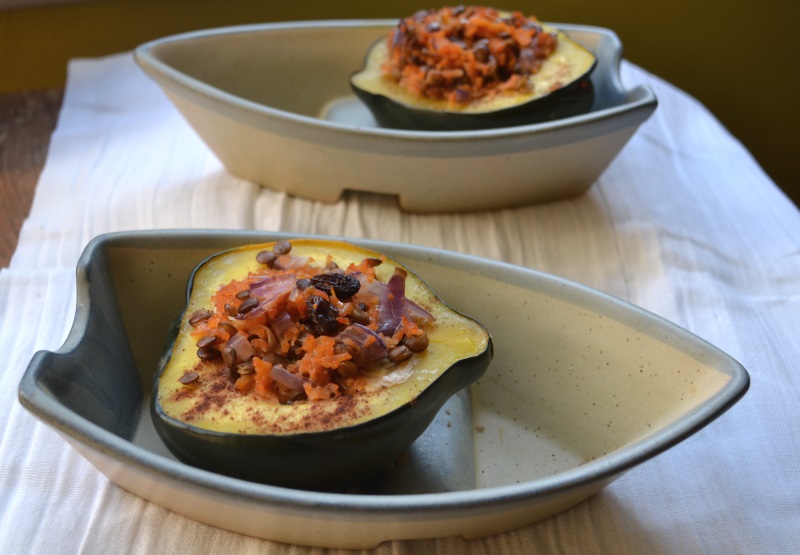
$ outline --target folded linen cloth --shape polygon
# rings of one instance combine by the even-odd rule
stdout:
[[[751,373],[752,389],[735,408],[692,438],[624,476],[598,495],[557,516],[519,530],[481,540],[454,538],[387,542],[375,553],[718,553],[786,553],[800,551],[800,379],[796,371],[800,350],[794,336],[800,323],[800,214],[759,168],[747,151],[694,99],[626,61],[621,68],[626,86],[647,83],[658,95],[660,106],[586,195],[566,201],[472,214],[419,215],[400,212],[391,198],[351,192],[330,206],[272,191],[229,175],[127,52],[117,56],[72,62],[63,106],[31,210],[9,269],[0,271],[0,349],[7,361],[0,383],[0,553],[227,552],[323,553],[322,549],[289,546],[217,529],[171,512],[122,490],[93,468],[56,433],[27,413],[16,400],[16,386],[35,350],[56,350],[67,336],[75,310],[75,265],[85,244],[99,234],[119,230],[182,228],[258,229],[381,239],[443,248],[496,259],[560,275],[633,302],[688,329],[737,358]]]

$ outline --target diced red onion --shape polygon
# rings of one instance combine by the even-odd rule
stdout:
[[[377,331],[387,336],[391,336],[395,333],[402,323],[403,311],[406,303],[405,290],[405,281],[407,274],[405,271],[399,268],[395,268],[394,274],[390,277],[386,285],[385,295],[380,297],[380,304],[378,308],[378,327]]]
[[[297,391],[303,391],[304,387],[303,388],[304,382],[299,377],[279,365],[273,365],[269,375],[273,380],[289,389]]]
[[[260,299],[260,303],[254,308],[243,315],[238,315],[237,318],[242,319],[250,319],[258,317],[269,311],[274,305],[283,301],[293,291],[296,281],[296,277],[292,275],[286,274],[287,275],[270,276],[250,286],[250,295]]]
[[[374,382],[368,387],[368,391],[373,391],[382,387],[391,387],[407,381],[410,376],[414,374],[414,368],[410,365],[403,365]]]
[[[377,297],[379,304],[378,319],[379,331],[385,335],[390,336],[396,332],[402,321],[403,314],[412,321],[419,324],[429,324],[436,320],[434,316],[405,296],[405,283],[406,273],[402,270],[398,269],[387,284],[376,280],[368,281],[365,275],[360,273],[354,273],[361,283],[362,287],[359,292],[354,298],[354,303],[371,296]],[[393,293],[393,299],[389,298],[389,293]],[[398,309],[402,304],[402,308]]]
[[[296,279],[295,275],[285,274],[284,275],[270,276],[260,281],[255,283],[250,286],[250,294],[264,300],[269,300],[281,294],[290,292],[296,283]]]
[[[375,280],[370,281],[365,274],[358,272],[354,272],[352,275],[357,278],[361,285],[359,291],[356,295],[356,297],[363,296],[379,296],[385,293],[386,284]]]
[[[406,297],[406,303],[404,308],[404,312],[407,318],[418,324],[429,324],[436,320],[434,316],[411,300]]]
[[[237,360],[240,361],[250,361],[255,353],[253,348],[248,339],[238,333],[232,336],[227,342],[227,346],[231,347],[236,352]]]
[[[273,268],[280,270],[289,270],[304,267],[309,264],[309,258],[305,257],[299,257],[286,254],[278,257],[273,264]]]
[[[285,333],[289,329],[295,325],[290,314],[285,310],[281,310],[270,322],[270,327],[280,341]]]
[[[291,290],[291,291],[288,297],[288,302],[293,304],[294,303],[302,296],[303,292],[303,290],[296,286]]]
[[[336,340],[350,346],[356,349],[352,359],[354,364],[359,367],[367,367],[387,355],[387,347],[383,337],[371,329],[356,323],[348,327],[335,337]]]

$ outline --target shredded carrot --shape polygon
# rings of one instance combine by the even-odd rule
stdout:
[[[270,376],[270,372],[273,366],[270,362],[265,361],[258,357],[253,357],[252,361],[255,371],[255,376],[254,380],[255,384],[254,392],[257,397],[269,400],[273,400],[277,398],[275,391],[274,382]]]
[[[290,327],[284,332],[283,337],[280,344],[280,351],[285,354],[287,354],[295,340],[297,339],[304,330],[303,326],[299,322]]]
[[[322,386],[315,386],[310,383],[306,383],[304,386],[305,391],[310,401],[329,399],[339,395],[339,387],[333,383],[329,383]]]
[[[250,325],[248,329],[249,334],[258,336],[259,338],[264,339],[266,338],[268,333],[268,329],[266,325]]]
[[[418,336],[422,334],[423,330],[415,323],[404,315],[402,318],[402,325],[400,329],[403,330],[404,334],[408,336]]]
[[[364,275],[367,280],[371,282],[375,279],[375,267],[386,260],[385,254],[381,256],[376,264],[376,259],[363,259],[358,265],[352,264],[349,265],[346,271],[348,273],[359,273]]]
[[[309,336],[305,339],[302,349],[305,353],[304,357],[299,360],[298,367],[299,371],[304,375],[308,375],[312,382],[322,385],[329,383],[330,379],[330,374],[329,370],[338,368],[341,362],[353,358],[349,353],[344,353],[336,354],[334,351],[335,341],[332,337],[324,336],[317,337]]]
[[[268,350],[269,346],[268,342],[262,338],[258,337],[250,340],[252,346],[258,351],[266,352]]]
[[[528,77],[538,72],[542,64],[557,47],[557,35],[545,32],[535,16],[526,17],[518,10],[505,15],[492,8],[473,6],[444,7],[438,10],[422,10],[402,20],[386,39],[390,57],[382,69],[384,74],[417,96],[446,101],[450,104],[463,104],[506,91],[524,90],[530,87]]]
[[[255,384],[255,380],[253,375],[245,375],[237,378],[235,385],[236,388],[240,393],[245,394],[249,393],[253,388]]]

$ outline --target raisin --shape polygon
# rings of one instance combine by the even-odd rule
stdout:
[[[341,300],[345,300],[350,298],[358,292],[360,288],[360,282],[353,275],[338,273],[323,273],[310,278],[312,286],[320,290],[326,292],[333,290],[337,297]]]
[[[338,332],[339,324],[337,320],[338,312],[328,301],[321,297],[313,295],[308,298],[306,304],[308,317],[305,323],[312,331],[315,336],[323,335],[333,336]]]

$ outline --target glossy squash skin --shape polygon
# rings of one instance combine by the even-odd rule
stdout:
[[[462,131],[532,124],[556,120],[589,112],[594,101],[594,89],[590,76],[596,65],[596,58],[590,51],[573,41],[562,32],[558,32],[558,47],[543,65],[540,71],[529,78],[532,89],[528,92],[515,92],[454,107],[441,100],[421,98],[411,93],[381,73],[381,67],[389,57],[385,38],[377,42],[368,51],[363,69],[353,74],[350,80],[351,88],[368,108],[379,125],[390,128],[430,131]],[[544,26],[545,30],[553,32],[552,28]]]
[[[492,358],[492,338],[479,323],[455,311],[439,300],[415,274],[407,270],[406,295],[436,317],[428,332],[430,347],[404,364],[414,364],[412,374],[405,382],[376,390],[295,405],[272,404],[232,390],[216,400],[202,389],[202,380],[188,386],[180,383],[179,378],[198,364],[196,342],[189,335],[188,315],[200,308],[210,308],[210,295],[223,285],[257,270],[256,253],[272,248],[272,243],[237,248],[208,258],[196,268],[189,282],[187,304],[154,381],[151,411],[156,430],[170,451],[183,462],[222,474],[253,481],[297,488],[336,489],[357,483],[398,458],[427,427],[445,402],[456,392],[480,378]],[[330,254],[341,267],[381,255],[343,242],[300,239],[292,241],[292,254],[322,261]],[[377,270],[379,280],[385,281],[399,264],[387,259]],[[223,365],[220,360],[201,363]],[[196,408],[205,402],[199,417]]]

